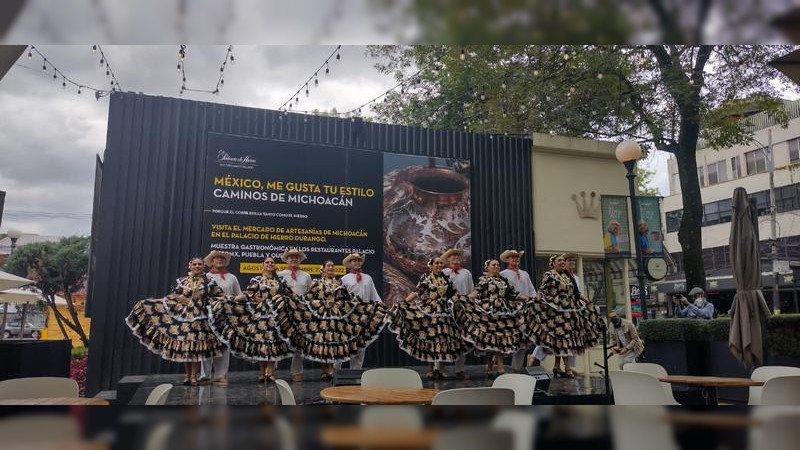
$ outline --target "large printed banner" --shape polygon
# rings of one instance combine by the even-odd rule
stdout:
[[[642,251],[643,257],[655,257],[663,255],[663,238],[661,222],[660,201],[660,197],[637,197],[640,222],[635,225],[636,232],[636,236],[640,243]]]
[[[605,258],[630,258],[631,254],[630,237],[628,213],[628,197],[624,196],[611,196],[605,195],[601,197],[601,205],[604,248]]]
[[[319,274],[320,265],[328,258],[335,263],[338,276],[346,273],[341,261],[349,252],[366,254],[364,272],[372,275],[385,301],[390,304],[403,298],[413,290],[420,274],[426,272],[428,259],[454,246],[465,251],[464,267],[470,267],[471,250],[469,161],[421,157],[209,133],[204,191],[203,247],[206,251],[221,250],[233,254],[229,270],[237,276],[242,285],[261,271],[261,263],[266,256],[274,257],[279,269],[285,268],[279,256],[288,248],[298,248],[308,256],[300,268],[314,275]]]
[[[320,266],[328,258],[337,265],[337,275],[345,274],[341,261],[347,254],[356,252],[366,254],[364,271],[380,277],[382,256],[381,239],[382,211],[382,154],[374,152],[209,133],[207,149],[204,214],[204,249],[225,251],[234,255],[229,270],[239,276],[240,284],[261,271],[261,264],[266,255],[275,258],[278,269],[284,268],[279,256],[288,248],[299,248],[309,258],[301,265],[301,269],[318,275]]]

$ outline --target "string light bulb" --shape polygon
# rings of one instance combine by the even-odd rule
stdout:
[[[325,66],[325,75],[329,75],[329,69],[328,62],[326,59]]]
[[[97,50],[97,46],[95,43],[92,47],[92,53],[95,54]]]
[[[694,80],[693,79],[689,79],[689,84],[692,85],[694,84]]]
[[[465,61],[466,56],[464,47],[463,49],[462,47],[459,58],[461,62],[462,61]]]
[[[600,80],[603,78],[603,74],[602,73],[598,73],[597,75],[597,79]]]
[[[47,70],[46,65],[46,60],[43,61],[42,70],[45,71]]]
[[[305,94],[307,98],[309,95],[309,88],[307,83],[305,86]]]
[[[502,90],[503,89],[507,89],[505,88],[507,87],[505,82],[504,81],[501,85]]]
[[[54,69],[53,78],[54,80],[57,79],[57,73]]]
[[[29,51],[27,56],[30,61],[32,59],[32,55],[31,51]]]
[[[537,77],[541,74],[540,73],[539,70],[534,70],[533,73],[534,76]]]
[[[315,87],[319,85],[319,82],[317,77],[317,73],[315,71],[314,77],[314,81]]]
[[[65,77],[62,76],[62,88],[66,88],[66,82]]]
[[[104,58],[101,57],[100,62],[99,60],[99,65],[102,67],[103,66],[105,61],[104,62]]]
[[[81,86],[79,86],[77,92],[79,95],[82,93],[81,88]]]
[[[177,65],[177,72],[180,73],[181,69],[181,65],[179,62]]]
[[[220,85],[224,85],[224,79],[221,78],[220,81]]]
[[[564,61],[568,61],[570,58],[570,57],[569,53],[565,52],[563,55],[563,57]]]

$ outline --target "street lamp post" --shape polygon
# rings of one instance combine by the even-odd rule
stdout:
[[[626,140],[619,143],[615,150],[616,158],[626,167],[627,171],[626,177],[628,180],[634,230],[638,225],[640,220],[637,202],[635,180],[636,176],[634,171],[637,162],[642,154],[641,147],[634,141],[630,140]],[[641,244],[635,231],[633,234],[636,254],[637,270],[636,276],[638,280],[639,292],[639,301],[641,308],[642,316],[642,320],[648,319],[644,266],[644,260],[641,249]]]
[[[16,247],[17,240],[22,236],[22,232],[20,230],[12,228],[7,231],[7,235],[11,241],[9,256],[13,253]],[[20,324],[20,332],[19,337],[21,340],[24,336],[24,327],[26,318],[26,314],[27,302],[23,306],[23,312]],[[5,333],[5,323],[8,305],[7,306],[7,302],[4,306],[3,323],[3,333]]]
[[[21,237],[23,233],[20,230],[12,228],[7,231],[7,236],[10,238],[11,242],[10,250],[9,255],[13,253],[16,247],[17,240]]]

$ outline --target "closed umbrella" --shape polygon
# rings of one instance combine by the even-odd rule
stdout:
[[[0,291],[8,289],[20,287],[28,285],[33,283],[33,281],[5,272],[0,270]]]
[[[733,355],[747,368],[763,364],[763,351],[762,324],[770,314],[762,293],[761,269],[758,238],[752,218],[752,213],[746,190],[740,187],[734,190],[733,201],[733,213],[730,237],[730,255],[734,278],[737,288],[731,310],[731,327],[729,337],[729,347]]]

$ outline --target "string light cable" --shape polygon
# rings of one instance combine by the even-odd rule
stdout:
[[[219,94],[221,87],[223,87],[225,83],[224,77],[226,68],[229,61],[233,66],[235,63],[235,59],[232,45],[228,45],[225,56],[219,66],[219,73],[216,84],[213,89],[202,89],[190,88],[186,86],[187,79],[185,69],[185,64],[187,45],[181,45],[179,49],[179,60],[177,64],[177,69],[181,77],[181,86],[180,93],[189,92],[193,92],[206,93],[215,95]]]
[[[27,55],[29,61],[32,61],[34,54],[38,55],[42,62],[41,70],[19,63],[15,63],[15,65],[26,69],[40,73],[47,73],[52,71],[54,80],[61,78],[62,83],[62,88],[66,88],[67,83],[77,89],[77,94],[82,94],[83,90],[93,91],[97,100],[102,97],[106,96],[112,92],[112,90],[106,89],[101,89],[76,81],[68,76],[60,69],[51,62],[39,49],[34,46],[30,46]]]
[[[300,93],[305,89],[305,95],[307,98],[310,94],[310,90],[312,83],[314,87],[319,87],[319,73],[324,70],[324,75],[326,76],[330,74],[330,67],[329,62],[334,57],[337,62],[341,61],[341,45],[337,45],[335,49],[331,53],[324,61],[302,85],[284,102],[276,109],[284,111],[292,110],[294,106],[298,105],[300,100]]]

